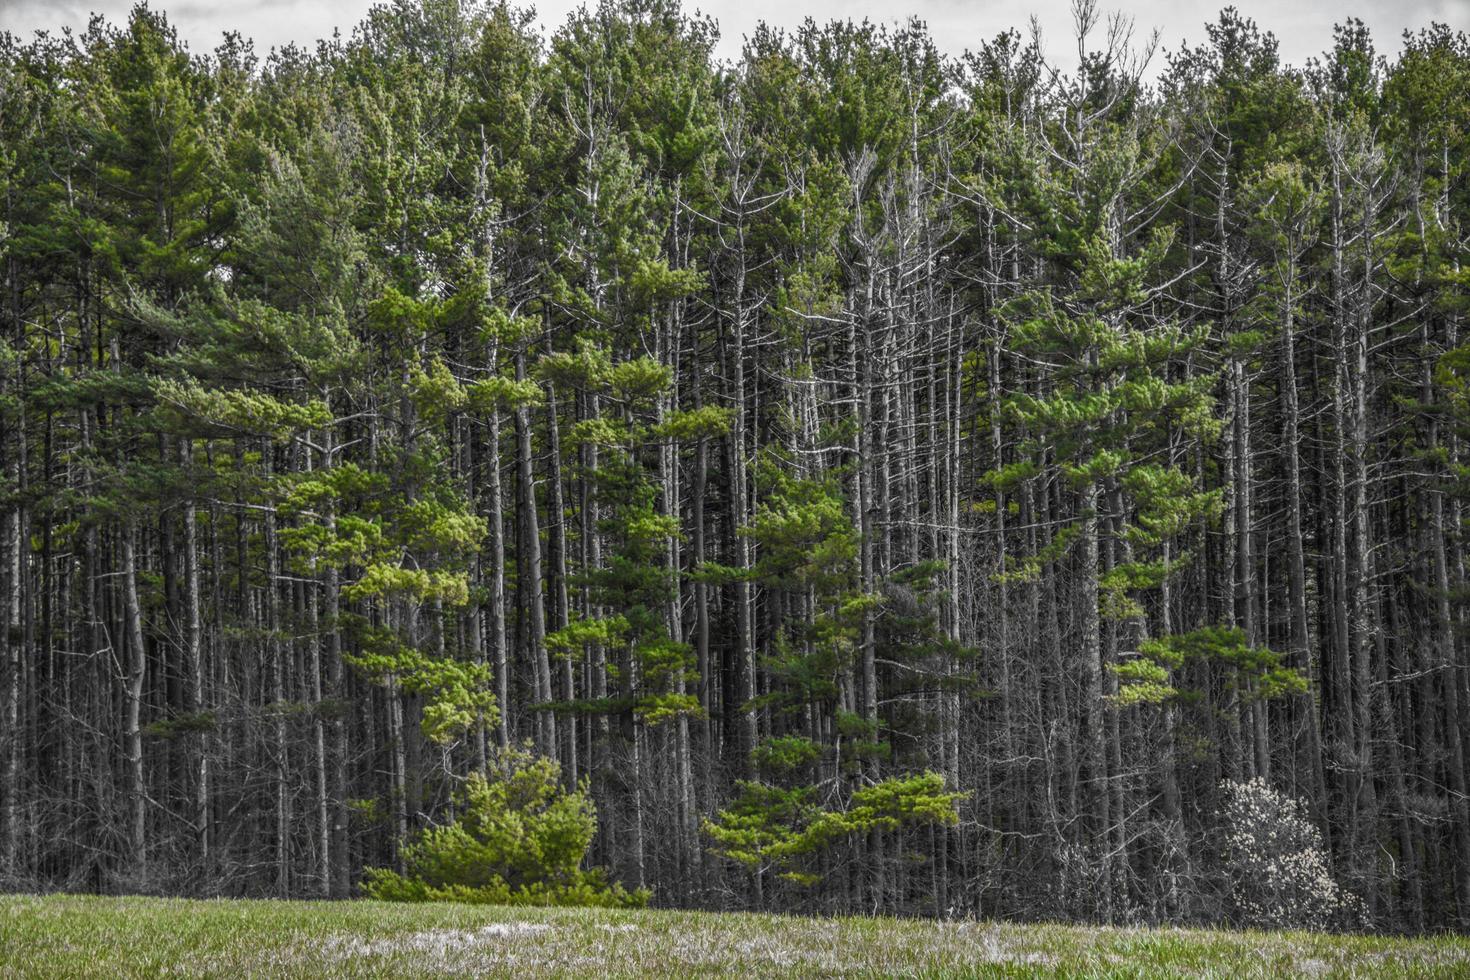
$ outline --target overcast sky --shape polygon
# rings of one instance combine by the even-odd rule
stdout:
[[[1065,55],[1071,23],[1069,0],[1030,0],[1024,3],[981,0],[690,0],[686,5],[714,16],[722,27],[721,56],[732,57],[739,52],[742,37],[761,21],[792,28],[808,15],[819,21],[842,17],[893,23],[914,14],[926,21],[939,47],[955,55],[1011,26],[1024,29],[1031,15],[1038,17],[1053,57]],[[1235,7],[1278,36],[1284,60],[1298,66],[1330,45],[1332,24],[1355,15],[1371,28],[1378,49],[1391,57],[1399,51],[1401,31],[1440,21],[1458,29],[1470,29],[1470,0],[1235,0]],[[346,35],[372,2],[365,0],[154,0],[154,6],[165,9],[193,50],[212,50],[224,29],[239,29],[255,39],[258,52],[288,41],[311,42],[340,28]],[[1184,40],[1194,45],[1203,38],[1203,23],[1214,18],[1225,0],[1102,0],[1100,7],[1133,16],[1140,34],[1159,27],[1164,50],[1176,50]],[[91,10],[116,19],[124,18],[133,0],[0,0],[0,29],[28,35],[33,30],[84,26]],[[555,29],[578,0],[546,0],[536,5],[543,24]]]

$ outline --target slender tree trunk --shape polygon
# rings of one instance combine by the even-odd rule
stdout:
[[[543,589],[540,532],[536,498],[529,410],[523,404],[515,410],[515,424],[518,442],[517,455],[520,505],[524,554],[521,558],[524,597],[527,604],[530,652],[535,673],[535,698],[543,706],[553,700],[550,660],[545,641],[546,629]],[[555,758],[558,749],[554,712],[545,706],[536,709],[538,751]],[[517,351],[515,364],[517,380],[524,380],[526,375],[524,351]]]
[[[148,860],[145,832],[147,786],[145,781],[141,719],[146,663],[141,607],[138,590],[136,550],[137,532],[136,524],[130,520],[124,526],[121,536],[124,607],[128,650],[124,731],[129,778],[128,841],[131,861],[138,882],[147,882]]]

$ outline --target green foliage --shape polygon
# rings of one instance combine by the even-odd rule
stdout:
[[[251,390],[207,388],[192,380],[162,379],[153,385],[152,391],[161,404],[159,416],[169,427],[189,431],[200,424],[211,434],[230,436],[259,435],[282,441],[299,431],[323,426],[331,422],[331,413],[322,401],[312,400],[299,404],[284,401]]]
[[[216,728],[218,721],[216,713],[212,711],[202,711],[176,715],[171,717],[157,720],[145,726],[145,733],[153,737],[170,740],[211,732]]]
[[[1110,533],[1111,524],[1094,520],[1103,502],[1121,517],[1118,536],[1130,547],[1125,558],[1095,582],[1099,614],[1124,621],[1144,616],[1138,594],[1156,588],[1186,563],[1176,549],[1171,557],[1163,549],[1191,530],[1218,517],[1224,502],[1220,491],[1200,488],[1196,475],[1174,461],[1179,450],[1167,448],[1184,436],[1206,445],[1220,433],[1211,392],[1213,375],[1198,370],[1193,359],[1208,337],[1207,330],[1157,321],[1150,311],[1149,279],[1157,275],[1171,240],[1167,230],[1160,230],[1130,253],[1100,229],[1077,245],[1070,290],[1039,289],[1005,302],[997,311],[1008,325],[1011,348],[1042,366],[1044,382],[1039,394],[1023,391],[1007,395],[1000,404],[1006,418],[1027,434],[1019,447],[1021,458],[998,466],[986,479],[999,490],[1016,492],[1047,473],[1037,459],[1045,454],[1078,497],[1072,517],[1030,554],[1012,558],[1001,580],[1034,581],[1043,568],[1063,558],[1090,527],[1096,536]]]
[[[930,771],[902,777],[888,778],[855,790],[842,808],[825,809],[815,803],[816,789],[809,786],[783,789],[759,783],[742,783],[740,797],[730,806],[702,824],[714,852],[756,873],[772,870],[798,884],[815,884],[821,878],[810,868],[822,851],[873,832],[895,832],[902,828],[929,824],[952,825],[958,822],[957,803],[968,794],[946,791],[943,777]]]
[[[427,829],[403,848],[404,874],[381,868],[369,869],[362,890],[366,897],[392,901],[417,902],[434,901],[522,906],[571,905],[613,907],[645,906],[650,894],[642,890],[630,892],[617,883],[609,883],[603,871],[581,867],[596,830],[596,813],[584,786],[572,791],[561,786],[560,767],[552,760],[513,747],[498,754],[487,774],[471,773],[457,794],[455,821]]]
[[[448,743],[470,731],[492,728],[496,723],[499,709],[494,696],[490,671],[485,665],[426,654],[405,644],[397,633],[386,628],[361,626],[356,631],[362,649],[360,653],[344,655],[344,660],[374,683],[425,697],[421,726],[424,736],[435,743]]]
[[[671,412],[655,427],[655,432],[659,437],[679,441],[716,437],[728,432],[731,423],[732,409],[715,406],[705,406],[698,409]]]
[[[536,382],[528,380],[517,381],[513,377],[495,376],[476,381],[467,388],[468,402],[476,412],[485,413],[500,410],[511,410],[522,407],[538,406],[544,403],[544,391]]]
[[[460,384],[443,361],[436,357],[431,359],[426,367],[415,366],[410,374],[408,385],[411,399],[420,416],[429,420],[443,420],[449,413],[464,408],[469,402],[470,397],[464,386]]]
[[[1226,669],[1229,684],[1245,698],[1266,700],[1304,694],[1308,688],[1307,677],[1297,669],[1287,666],[1282,655],[1268,649],[1249,646],[1243,631],[1237,628],[1214,626],[1144,641],[1134,657],[1109,666],[1119,681],[1118,693],[1110,698],[1119,708],[1144,703],[1158,704],[1185,694],[1174,685],[1173,674],[1189,662],[1212,664]]]
[[[881,606],[880,598],[860,591],[858,568],[859,537],[835,474],[816,479],[791,476],[773,454],[762,460],[758,477],[765,491],[749,524],[739,532],[756,543],[759,557],[748,577],[772,589],[811,598],[811,617],[784,619],[763,662],[773,679],[771,691],[759,699],[757,706],[792,712],[812,703],[830,704],[837,695],[839,677],[854,664],[864,616]]]
[[[637,802],[649,837],[678,829],[652,873],[692,868],[690,794],[711,807],[729,798],[734,770],[752,777],[706,828],[711,847],[739,866],[808,883],[858,838],[950,823],[959,802],[929,767],[996,787],[996,846],[1059,879],[986,893],[1028,910],[1039,893],[1090,906],[1094,870],[1115,885],[1082,914],[1189,915],[1179,859],[1199,839],[1212,753],[1257,750],[1312,791],[1345,863],[1406,919],[1470,880],[1447,863],[1414,882],[1388,816],[1404,810],[1425,854],[1459,854],[1465,794],[1422,777],[1390,807],[1358,807],[1352,785],[1390,790],[1399,754],[1445,772],[1448,678],[1468,594],[1453,543],[1470,489],[1470,245],[1470,41],[1441,24],[1408,36],[1391,67],[1356,21],[1305,71],[1282,66],[1275,40],[1229,9],[1150,86],[1122,50],[1087,51],[1069,74],[1014,32],[949,61],[917,22],[758,28],[734,64],[715,63],[716,26],[671,0],[599,0],[544,36],[530,10],[462,0],[397,0],[376,6],[352,36],[258,60],[240,37],[201,57],[149,6],[63,37],[0,38],[0,482],[10,642],[23,658],[17,812],[61,814],[5,840],[19,885],[74,852],[106,875],[125,857],[119,827],[86,814],[91,788],[145,802],[135,855],[158,829],[248,890],[314,881],[294,864],[356,862],[413,821],[461,816],[416,842],[419,877],[375,874],[381,895],[507,902],[624,902],[603,877],[577,871],[591,813],[568,801],[523,804],[566,830],[565,854],[529,826],[494,824],[515,793],[480,779],[451,804],[434,791],[472,763],[496,722],[559,732],[580,762],[642,760],[597,786],[630,813],[649,773],[678,774],[681,806],[662,790]],[[262,778],[291,793],[289,765],[258,767],[267,743],[273,760],[336,767],[364,835],[303,845],[319,812],[261,823]],[[1349,677],[1311,734],[1303,714],[1240,707],[1306,691],[1311,637],[1330,638]],[[1163,621],[1189,630],[1218,609],[1222,581],[1293,649],[1294,662],[1217,626],[1143,641]],[[1130,844],[1094,863],[1085,800],[1106,791]],[[56,744],[105,766],[52,766],[51,731],[88,705],[102,714]],[[1116,707],[1142,709],[1097,730],[1105,661]],[[282,834],[275,863],[240,859],[264,828]],[[1362,533],[1365,556],[1336,554],[1341,531]],[[1372,682],[1408,663],[1422,683]]]
[[[796,735],[787,735],[766,738],[752,750],[752,757],[758,769],[779,774],[791,773],[811,763],[822,755],[822,747],[810,739]]]

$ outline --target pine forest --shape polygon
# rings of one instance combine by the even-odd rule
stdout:
[[[207,54],[187,48],[161,8],[0,43],[0,890],[303,898],[393,897],[1146,924],[1293,925],[1406,932],[1470,930],[1470,39],[1441,23],[1385,39],[1348,19],[1305,65],[1284,64],[1273,36],[1230,7],[1177,48],[1090,0],[1076,0],[1074,37],[1040,39],[1023,25],[950,57],[917,20],[756,29],[733,61],[715,56],[718,24],[673,0],[603,0],[542,31],[529,10],[478,0],[393,0],[329,41],[261,52],[238,33]]]

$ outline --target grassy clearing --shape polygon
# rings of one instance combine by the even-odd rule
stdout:
[[[1107,929],[1068,926],[860,919],[827,920],[763,915],[385,904],[372,902],[201,901],[77,896],[0,896],[0,977],[225,977],[676,976],[919,976],[1274,977],[1285,976],[1470,977],[1470,937],[1399,938],[1181,930]]]

